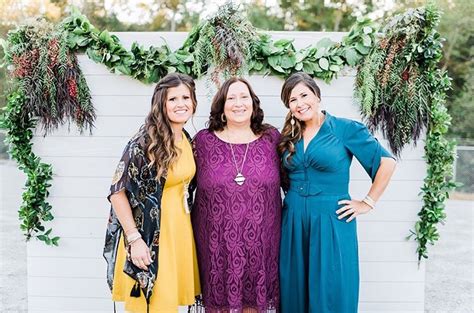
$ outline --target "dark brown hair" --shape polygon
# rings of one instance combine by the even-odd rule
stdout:
[[[162,176],[166,176],[168,168],[175,162],[178,156],[178,151],[174,144],[174,137],[172,128],[167,114],[166,105],[169,88],[177,87],[182,84],[188,87],[193,105],[193,114],[195,113],[197,102],[195,90],[195,84],[192,78],[186,75],[177,73],[173,73],[165,76],[158,82],[155,88],[151,103],[151,110],[148,115],[145,122],[145,130],[149,138],[146,143],[145,151],[147,156],[150,161],[150,166],[155,165],[157,173],[156,180]]]
[[[291,158],[295,151],[295,144],[302,138],[305,127],[305,123],[298,120],[299,119],[294,118],[295,122],[293,136],[292,133],[292,128],[291,123],[292,115],[291,110],[286,116],[284,125],[281,134],[281,141],[278,147],[278,151],[282,156],[285,151],[288,151],[287,161],[291,160]],[[311,76],[303,72],[297,72],[288,77],[283,84],[281,94],[281,99],[284,105],[289,109],[289,102],[291,93],[296,86],[301,83],[307,87],[321,100],[321,94],[320,89]]]
[[[232,77],[223,83],[212,100],[211,109],[208,125],[208,129],[211,131],[222,131],[226,125],[226,121],[222,121],[221,117],[224,112],[225,103],[226,101],[228,92],[231,85],[237,82],[242,82],[247,86],[252,100],[252,107],[253,107],[250,126],[254,134],[258,135],[263,133],[263,132],[271,127],[269,124],[263,124],[264,113],[260,106],[260,101],[247,80],[237,77]]]

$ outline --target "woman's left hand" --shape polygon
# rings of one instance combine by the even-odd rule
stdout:
[[[341,219],[347,216],[349,216],[349,218],[345,222],[349,222],[359,215],[364,214],[371,210],[372,209],[369,205],[362,201],[354,200],[342,200],[338,202],[339,205],[344,204],[346,205],[336,211],[336,214],[338,214],[338,219]]]

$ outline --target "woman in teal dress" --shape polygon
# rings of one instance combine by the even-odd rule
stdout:
[[[320,111],[320,91],[316,83],[309,75],[302,73],[295,73],[286,80],[282,88],[281,97],[286,107],[290,109],[282,133],[282,140],[279,147],[287,183],[287,188],[282,215],[282,232],[280,254],[281,312],[353,313],[358,311],[359,275],[357,231],[355,218],[372,210],[386,187],[395,168],[395,161],[390,153],[383,148],[362,123],[333,116],[324,111]],[[372,179],[372,186],[363,200],[352,199],[348,193],[349,181],[349,169],[354,155]]]

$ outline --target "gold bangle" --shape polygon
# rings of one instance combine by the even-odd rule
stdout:
[[[373,203],[375,204],[375,200],[368,195],[367,194],[365,198],[369,200]]]
[[[130,234],[132,235],[128,235],[126,239],[127,239],[127,243],[130,245],[131,244],[137,240],[143,237],[141,235],[138,231],[135,233]]]
[[[125,234],[129,235],[128,234],[129,232],[133,230],[137,230],[138,232],[138,230],[137,226],[135,226],[127,230],[125,230]]]
[[[371,203],[367,200],[369,199],[363,199],[362,202],[366,203],[371,209],[375,209],[375,206]]]

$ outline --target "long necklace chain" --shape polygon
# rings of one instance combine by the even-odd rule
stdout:
[[[183,186],[183,205],[185,213],[190,214],[191,211],[189,205],[188,200],[190,196],[189,191],[190,179],[184,180],[186,179],[181,178],[181,179]],[[188,157],[188,155],[184,153],[184,147],[181,152],[182,153],[182,157],[186,157],[186,161],[184,162],[188,163],[189,162]],[[182,139],[185,140],[185,138]]]
[[[245,182],[246,178],[245,177],[242,173],[243,169],[246,159],[249,148],[249,146],[250,142],[247,142],[245,151],[240,170],[239,170],[232,144],[230,141],[228,134],[225,135],[227,135],[228,143],[229,144],[233,160],[237,173],[234,179],[234,180],[237,184],[241,186]]]

